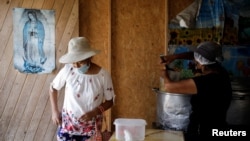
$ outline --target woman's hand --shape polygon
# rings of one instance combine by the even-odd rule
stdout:
[[[61,113],[58,111],[53,111],[52,114],[52,118],[53,124],[57,125],[61,125],[62,121]]]
[[[104,111],[112,107],[113,105],[113,99],[109,100],[107,100],[103,103],[91,111],[88,112],[83,115],[78,119],[80,122],[89,121],[93,120],[97,115],[101,115]],[[101,107],[103,108],[98,108]]]
[[[166,60],[168,60],[168,62],[172,60],[173,57],[167,56],[161,56],[165,58],[161,59],[162,61],[160,65],[161,65],[161,76],[166,82],[170,82],[169,74],[168,73],[168,69],[169,69],[167,65],[168,65]]]
[[[166,55],[162,55],[160,56],[161,60],[160,63],[162,64],[163,63],[167,65],[174,61],[176,58],[176,56],[174,55],[170,55],[164,56]]]
[[[94,110],[90,111],[83,115],[78,119],[80,122],[85,122],[83,121],[87,122],[85,121],[91,121],[92,120],[99,114],[97,110],[99,110],[95,108]]]

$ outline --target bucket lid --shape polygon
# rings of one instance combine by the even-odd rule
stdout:
[[[117,118],[119,119],[115,119],[114,124],[117,125],[121,125],[132,126],[136,126],[134,125],[138,126],[145,125],[147,124],[145,120],[141,119],[137,119],[125,118]]]

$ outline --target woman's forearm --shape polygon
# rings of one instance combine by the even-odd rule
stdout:
[[[54,111],[58,112],[58,104],[57,100],[58,92],[56,89],[52,88],[51,87],[49,92],[50,98],[51,107],[52,113]]]
[[[183,52],[185,53],[175,54],[174,54],[176,59],[183,59],[190,60],[194,58],[193,52]]]

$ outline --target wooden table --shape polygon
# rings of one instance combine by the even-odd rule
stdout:
[[[143,141],[184,141],[184,135],[182,131],[177,131],[167,130],[151,129],[146,129],[145,132],[145,140]],[[109,141],[118,141],[115,137],[115,133],[113,133],[113,134]]]

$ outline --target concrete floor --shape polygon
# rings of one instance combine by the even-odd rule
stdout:
[[[248,78],[236,78],[238,79],[233,79],[232,82],[233,95],[231,104],[228,112],[227,119],[228,123],[231,125],[245,125],[250,126],[250,79]]]
[[[229,124],[238,125],[250,125],[250,95],[249,95],[245,97],[249,98],[247,99],[232,99],[231,105],[228,112],[227,120]]]

